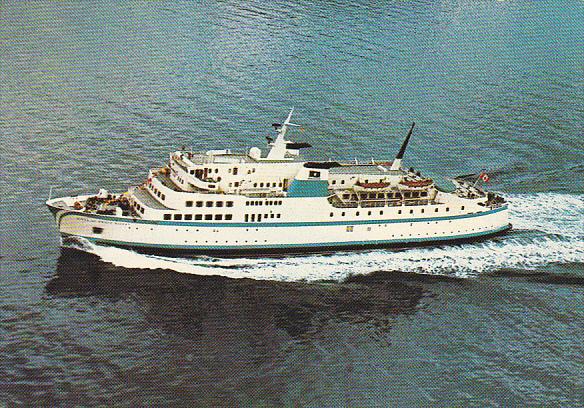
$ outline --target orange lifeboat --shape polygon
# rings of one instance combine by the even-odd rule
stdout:
[[[424,179],[426,180],[415,180],[417,181],[409,180],[403,180],[399,183],[408,187],[415,187],[413,188],[425,187],[429,186],[433,184],[433,180],[429,179]]]

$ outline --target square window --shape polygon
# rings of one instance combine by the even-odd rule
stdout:
[[[202,220],[202,215],[200,214],[196,214],[195,216],[195,220]]]
[[[171,214],[164,214],[164,220],[171,220]]]
[[[232,214],[226,214],[225,216],[225,220],[232,220],[233,217]]]
[[[216,214],[215,216],[215,220],[221,220],[223,219],[223,215],[221,214]]]
[[[210,214],[206,214],[205,216],[205,220],[212,220],[212,215]]]
[[[193,201],[186,201],[186,207],[192,207],[193,205]]]
[[[281,218],[281,214],[277,214],[276,216],[277,218]]]
[[[207,201],[206,203],[206,207],[211,207],[213,206],[213,202],[211,201]]]
[[[223,207],[223,203],[222,201],[218,201],[217,203],[216,201],[216,207]]]
[[[201,201],[197,201],[196,203],[196,207],[203,207],[203,202]]]
[[[182,220],[182,214],[175,214],[174,216],[174,220]]]

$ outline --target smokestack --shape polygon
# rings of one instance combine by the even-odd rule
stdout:
[[[399,170],[401,167],[402,160],[408,145],[411,136],[413,132],[413,130],[415,126],[415,122],[413,122],[411,127],[403,143],[402,144],[401,148],[395,158],[390,169],[391,170]]]

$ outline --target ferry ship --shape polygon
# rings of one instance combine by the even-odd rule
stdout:
[[[367,163],[331,161],[303,161],[299,151],[312,146],[308,143],[294,142],[287,139],[288,130],[300,126],[291,122],[293,108],[283,123],[274,123],[275,138],[269,138],[266,149],[253,147],[243,154],[226,150],[211,150],[204,153],[196,153],[184,148],[171,153],[165,167],[150,169],[145,183],[130,188],[127,192],[114,194],[102,189],[98,194],[52,198],[45,202],[55,217],[62,238],[81,237],[99,245],[110,245],[150,252],[176,253],[182,255],[220,255],[261,254],[277,252],[314,252],[441,243],[489,237],[509,230],[508,205],[502,197],[484,190],[468,180],[454,178],[455,191],[448,192],[438,187],[433,180],[412,169],[402,168],[402,161],[414,128],[413,124],[393,161],[373,160]]]

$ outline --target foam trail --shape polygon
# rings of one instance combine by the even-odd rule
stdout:
[[[516,229],[540,232],[529,234],[513,234],[494,240],[471,244],[410,249],[401,251],[381,250],[358,252],[341,252],[330,255],[315,255],[288,257],[279,259],[268,258],[252,259],[221,259],[205,257],[191,259],[173,258],[141,254],[119,248],[98,246],[85,242],[80,249],[96,254],[104,261],[121,267],[148,269],[168,269],[183,273],[202,275],[220,275],[233,278],[245,278],[293,281],[343,280],[352,275],[369,273],[381,270],[396,270],[407,272],[468,277],[505,268],[533,269],[552,263],[563,263],[584,262],[584,196],[549,194],[527,194],[507,196],[511,209],[511,221]]]

